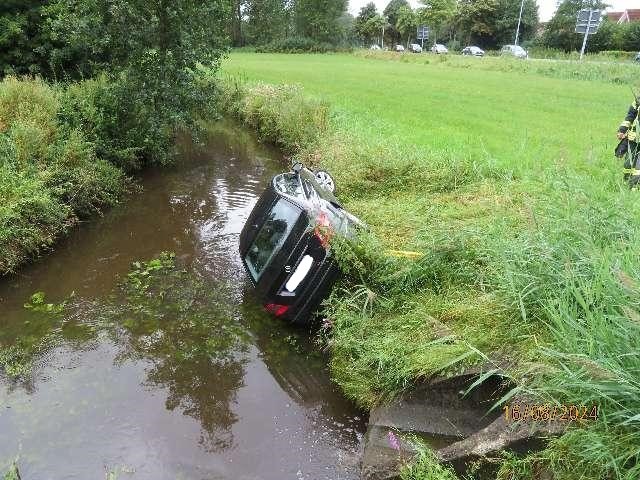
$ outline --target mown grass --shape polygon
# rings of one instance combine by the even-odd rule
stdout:
[[[402,63],[433,64],[445,64],[450,67],[466,69],[511,73],[521,73],[561,79],[598,81],[624,85],[629,85],[636,81],[640,68],[637,62],[633,62],[634,54],[630,53],[628,59],[623,60],[604,55],[590,54],[581,62],[578,54],[554,57],[540,56],[526,60],[500,56],[498,52],[490,52],[482,58],[464,56],[454,53],[443,55],[438,55],[426,53],[418,55],[410,53],[380,52],[365,50],[360,50],[355,53],[361,57],[374,59],[398,61]]]
[[[538,455],[511,459],[504,463],[500,478],[533,478],[548,469],[558,478],[637,478],[640,458],[640,398],[638,391],[640,356],[637,286],[640,266],[637,254],[639,215],[636,196],[622,185],[619,166],[612,156],[613,134],[630,98],[628,88],[607,83],[607,76],[592,81],[545,77],[534,72],[452,66],[449,60],[426,65],[340,55],[308,56],[233,54],[225,67],[227,74],[240,75],[249,83],[226,83],[227,110],[261,130],[266,138],[280,142],[300,159],[333,170],[345,204],[369,223],[373,236],[359,245],[333,245],[349,275],[327,304],[324,336],[332,351],[332,373],[348,395],[367,407],[429,375],[458,370],[476,362],[513,380],[517,391],[551,403],[598,404],[601,414],[599,421],[570,430]],[[425,252],[419,262],[389,258],[381,253],[388,247]],[[300,83],[304,89],[266,86],[261,83]],[[295,104],[295,123],[288,115]]]

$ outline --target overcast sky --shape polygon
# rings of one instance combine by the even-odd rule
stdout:
[[[555,10],[556,0],[537,0],[541,21],[548,21],[552,16]],[[612,5],[612,10],[621,10],[635,8],[640,8],[640,0],[608,0],[608,3]],[[349,0],[349,10],[354,16],[358,14],[360,8],[372,0]],[[381,13],[384,8],[390,0],[373,0]],[[408,0],[413,7],[417,7],[420,3],[416,0]]]

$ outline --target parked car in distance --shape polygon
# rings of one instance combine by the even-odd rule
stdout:
[[[379,45],[375,44],[370,46],[370,50],[377,50],[377,51],[381,50],[381,47]]]
[[[422,48],[420,44],[412,43],[411,45],[410,43],[410,48],[411,52],[416,53],[420,53],[422,52]]]
[[[448,53],[448,50],[444,45],[435,43],[431,49],[432,52],[438,54],[444,54]]]
[[[394,46],[394,50],[397,52],[404,52],[405,50],[404,46],[399,44],[398,44]]]
[[[239,250],[245,268],[265,309],[276,316],[297,324],[306,324],[310,322],[321,301],[327,297],[340,272],[329,245],[330,240],[337,235],[350,239],[356,235],[356,225],[363,225],[358,219],[343,208],[332,193],[336,185],[329,174],[323,171],[313,172],[297,162],[291,171],[274,176],[258,200],[241,231]]]
[[[477,56],[479,57],[484,56],[485,52],[480,48],[476,46],[467,46],[461,51],[462,55],[473,56]]]
[[[528,53],[521,46],[515,45],[504,45],[501,50],[501,55],[512,56],[524,59],[528,58]]]

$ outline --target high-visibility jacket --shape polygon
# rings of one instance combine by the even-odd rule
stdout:
[[[629,109],[624,121],[621,124],[618,131],[622,133],[626,133],[628,140],[635,141],[637,137],[637,132],[639,108],[639,99],[636,99],[632,104]]]

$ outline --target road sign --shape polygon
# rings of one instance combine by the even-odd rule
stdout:
[[[592,24],[593,23],[599,23],[601,18],[601,11],[597,10],[583,9],[578,12],[577,19],[578,23],[582,23],[587,24],[590,20]],[[589,19],[591,15],[591,20]]]
[[[588,34],[591,35],[597,32],[598,28],[599,25],[592,25],[588,27],[587,25],[581,26],[577,25],[575,29],[575,33],[583,34],[587,33],[587,29],[588,30]]]
[[[420,40],[427,40],[429,36],[429,28],[426,26],[422,25],[417,27],[417,39]]]
[[[582,60],[586,46],[588,35],[596,33],[601,20],[601,11],[593,9],[583,9],[578,12],[575,30],[576,33],[584,34],[584,37],[580,54],[580,59]]]

